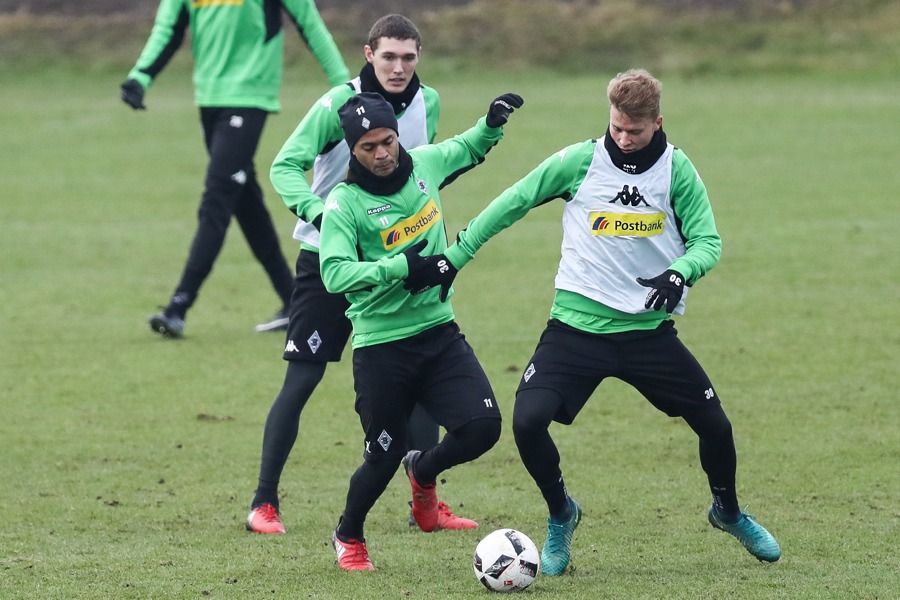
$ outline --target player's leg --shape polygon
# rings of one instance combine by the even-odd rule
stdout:
[[[408,450],[416,450],[425,451],[431,449],[439,443],[439,426],[432,416],[418,403],[413,409],[408,425],[407,432]]]
[[[353,353],[354,384],[356,392],[356,407],[364,432],[364,461],[351,477],[344,508],[333,537],[339,564],[344,570],[361,570],[372,568],[365,547],[364,526],[368,513],[387,487],[404,455],[406,446],[406,424],[414,402],[411,382],[415,379],[418,366],[414,357],[405,356],[397,351],[397,341],[374,346],[355,349]]]
[[[561,458],[549,432],[549,426],[554,420],[567,425],[572,422],[596,388],[615,366],[613,347],[600,336],[578,331],[556,320],[551,320],[542,335],[517,390],[513,419],[513,431],[517,448],[524,465],[538,487],[548,507],[548,529],[541,553],[541,571],[547,575],[561,575],[569,564],[573,534],[583,515],[578,503],[568,495],[561,468]]]
[[[517,391],[513,417],[513,430],[515,442],[521,459],[526,470],[535,482],[547,504],[551,519],[563,522],[571,515],[571,508],[560,465],[560,456],[558,449],[549,432],[549,427],[555,416],[563,405],[563,398],[554,390],[543,388],[529,388]]]
[[[485,415],[474,417],[469,421],[448,431],[439,444],[424,452],[419,452],[414,469],[416,480],[430,484],[435,482],[438,475],[454,466],[475,460],[492,448],[500,438],[501,424],[498,412],[496,416]]]
[[[281,313],[286,314],[293,287],[293,277],[289,266],[282,251],[277,233],[271,216],[265,204],[263,194],[258,182],[255,168],[252,161],[246,170],[246,183],[244,187],[244,193],[235,208],[235,217],[243,233],[254,256],[263,267],[281,301]],[[263,125],[266,113],[257,109],[246,109],[255,111],[252,116],[263,115]],[[262,123],[259,130],[261,136]]]
[[[291,270],[283,253],[272,218],[265,204],[264,198],[256,177],[255,169],[251,166],[252,183],[249,179],[244,197],[236,208],[235,217],[243,233],[254,256],[263,267],[272,285],[281,301],[281,310],[286,313],[293,285],[293,278]]]
[[[438,529],[466,529],[478,527],[476,522],[453,515],[445,503],[437,499],[436,480],[439,474],[457,465],[474,460],[489,450],[499,438],[501,429],[501,417],[492,388],[470,345],[466,341],[456,324],[451,322],[431,329],[407,340],[407,350],[423,357],[417,390],[420,403],[447,431],[440,443],[426,451],[411,450],[403,461],[413,492],[413,517],[421,529],[426,532]]]
[[[714,404],[706,409],[681,415],[685,421],[698,436],[699,456],[701,466],[707,476],[713,504],[719,513],[729,520],[736,520],[740,513],[736,489],[736,452],[731,424],[720,404]]]
[[[541,570],[546,575],[561,575],[569,564],[573,534],[582,517],[582,510],[579,504],[569,496],[561,470],[559,452],[549,432],[549,425],[564,404],[563,398],[554,390],[539,388],[518,390],[514,407],[513,424],[514,437],[521,460],[538,487],[548,507],[547,532],[541,551]]]
[[[402,454],[394,452],[384,453],[379,452],[373,453],[366,451],[365,459],[351,477],[345,507],[337,527],[338,537],[346,540],[353,539],[364,540],[364,526],[367,515],[378,499],[382,494],[395,474],[402,458]],[[372,443],[367,440],[367,447],[373,447]]]
[[[657,408],[669,415],[682,417],[698,436],[700,463],[707,477],[713,502],[708,515],[711,524],[732,534],[759,560],[774,561],[780,557],[780,549],[774,537],[748,515],[740,511],[736,489],[736,454],[732,428],[708,375],[690,351],[681,343],[671,322],[665,322],[656,332],[623,345],[623,364],[627,365],[627,371],[621,378],[634,386]]]
[[[247,522],[248,530],[263,533],[281,533],[284,529],[280,516],[278,488],[284,466],[297,439],[301,412],[323,376],[327,363],[339,361],[351,331],[351,324],[344,314],[349,304],[343,295],[328,293],[321,279],[318,253],[302,250],[298,255],[294,287],[289,307],[289,322],[283,358],[287,361],[288,366],[283,385],[268,414],[263,439],[259,482]],[[257,517],[253,512],[257,510],[268,518]]]
[[[214,108],[204,107],[200,110],[204,137],[209,156],[204,189],[198,212],[198,224],[180,280],[165,310],[159,315],[153,315],[150,319],[151,328],[167,337],[180,337],[186,313],[196,300],[201,286],[210,273],[223,245],[229,224],[239,200],[244,192],[246,170],[251,165],[265,117],[263,112],[261,119],[251,119],[246,124],[243,116],[234,113],[245,109]],[[179,322],[181,327],[169,327]]]
[[[285,533],[285,528],[281,519],[278,489],[283,469],[298,436],[300,415],[306,403],[324,374],[327,362],[288,361],[283,385],[271,407],[265,423],[258,484],[246,522],[246,529],[258,533]]]
[[[416,404],[411,414],[407,428],[407,451],[413,450],[426,451],[436,446],[440,440],[439,425],[420,404]],[[474,522],[457,516],[447,508],[441,515],[444,529],[451,529],[472,528]],[[417,527],[411,506],[407,522],[410,527]]]
[[[367,550],[364,532],[364,524],[368,513],[386,488],[395,473],[400,457],[381,455],[374,458],[367,457],[351,477],[344,510],[332,535],[332,541],[340,568],[350,571],[374,569]]]

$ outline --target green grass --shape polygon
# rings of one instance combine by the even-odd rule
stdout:
[[[149,333],[144,318],[166,299],[179,274],[193,228],[205,159],[187,73],[175,66],[150,90],[147,113],[133,113],[117,100],[123,72],[61,68],[0,74],[0,295],[1,505],[7,516],[0,537],[0,598],[487,598],[471,571],[471,552],[484,531],[511,525],[542,542],[546,509],[519,461],[509,428],[515,386],[547,317],[560,237],[558,203],[540,208],[489,244],[457,279],[454,303],[459,322],[484,364],[506,415],[503,437],[490,454],[446,473],[440,493],[460,513],[481,521],[481,531],[425,535],[406,526],[408,487],[400,473],[371,513],[366,530],[377,572],[350,575],[337,570],[328,542],[361,452],[349,360],[333,365],[303,415],[300,438],[284,474],[282,503],[289,534],[280,538],[248,535],[242,527],[256,481],[263,422],[284,374],[281,335],[255,335],[251,327],[278,307],[275,294],[235,228],[187,323],[187,339],[172,344]],[[560,578],[539,578],[526,594],[535,598],[898,598],[900,417],[896,401],[900,286],[895,228],[900,220],[896,103],[898,80],[755,76],[750,78],[664,79],[663,111],[668,135],[693,158],[710,191],[725,246],[722,263],[692,291],[688,314],[679,320],[679,333],[709,371],[736,429],[741,502],[779,537],[785,557],[765,566],[704,520],[708,494],[693,435],[681,422],[665,418],[621,382],[605,382],[574,426],[554,428],[570,490],[586,510],[575,539],[572,573]],[[485,164],[443,192],[451,235],[497,193],[563,145],[602,134],[607,118],[603,94],[610,72],[588,77],[539,72],[458,77],[423,63],[421,76],[443,93],[442,139],[471,124],[496,94],[515,90],[527,99]],[[289,72],[283,114],[271,118],[256,160],[262,173],[305,110],[325,86],[321,74]],[[265,181],[287,255],[293,261],[292,219]]]

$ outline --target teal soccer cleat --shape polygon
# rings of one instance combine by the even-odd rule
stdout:
[[[169,339],[179,339],[183,337],[184,325],[184,319],[174,316],[168,316],[163,312],[149,316],[148,320],[148,324],[151,330]]]
[[[541,553],[541,572],[546,575],[554,576],[561,575],[566,569],[570,560],[570,551],[572,536],[582,517],[582,510],[580,506],[575,500],[570,498],[570,504],[572,508],[572,516],[566,523],[557,524],[548,519],[548,532]]]
[[[760,561],[771,562],[778,561],[781,555],[781,550],[777,541],[763,526],[756,522],[754,516],[741,511],[739,520],[735,523],[731,524],[726,523],[719,518],[714,506],[709,508],[708,519],[711,525],[734,536],[750,553]]]

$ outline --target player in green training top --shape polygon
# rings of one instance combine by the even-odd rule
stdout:
[[[379,95],[365,92],[352,96],[338,113],[351,156],[347,178],[333,189],[326,199],[320,250],[322,278],[329,292],[346,294],[351,306],[346,313],[352,323],[353,366],[357,409],[365,435],[364,461],[351,478],[345,506],[332,539],[340,567],[346,570],[372,570],[363,532],[366,515],[388,485],[402,460],[412,489],[412,514],[422,531],[432,531],[438,526],[439,504],[435,489],[437,476],[444,470],[479,457],[496,443],[501,431],[500,414],[490,385],[478,361],[455,322],[452,308],[436,290],[413,296],[404,291],[403,279],[423,268],[430,269],[431,259],[418,256],[422,250],[443,251],[447,244],[439,187],[461,170],[476,165],[499,139],[510,112],[523,104],[521,98],[509,93],[492,101],[487,115],[471,129],[443,142],[406,151],[398,140],[399,128],[393,107]],[[426,451],[406,450],[407,420],[417,402],[448,432],[438,445]]]
[[[556,291],[549,321],[518,387],[512,426],[520,455],[549,508],[548,531],[541,555],[541,571],[546,575],[561,575],[569,563],[571,538],[582,516],[582,509],[567,493],[560,466],[560,455],[548,431],[552,421],[570,425],[599,384],[609,376],[628,382],[666,415],[683,418],[699,438],[700,459],[713,497],[707,517],[713,526],[733,534],[757,559],[771,562],[780,559],[780,547],[772,535],[739,508],[735,485],[736,455],[731,425],[708,376],[677,336],[670,314],[683,314],[688,289],[719,262],[721,244],[704,184],[684,152],[666,141],[660,110],[661,84],[645,70],[633,70],[616,76],[608,85],[610,125],[602,138],[574,144],[553,155],[494,200],[458,236],[458,241],[442,254],[432,258],[431,268],[408,280],[407,286],[414,291],[438,284],[448,288],[458,268],[462,268],[488,239],[524,216],[530,209],[556,198],[564,199],[562,255],[555,283]]]
[[[362,92],[378,93],[389,102],[395,113],[404,147],[410,149],[434,142],[440,114],[440,98],[435,89],[420,82],[417,71],[422,43],[421,35],[415,24],[402,15],[388,14],[378,19],[371,28],[363,51],[365,62],[357,77],[331,89],[313,104],[285,143],[273,162],[270,175],[275,188],[298,218],[294,236],[300,243],[283,357],[287,365],[283,383],[267,415],[263,436],[258,482],[246,521],[246,530],[266,534],[285,534],[278,489],[286,462],[297,440],[301,414],[323,376],[328,362],[339,362],[350,335],[351,325],[345,314],[350,305],[343,294],[329,294],[321,280],[319,257],[319,230],[326,194],[346,177],[350,156],[337,111],[352,95]],[[439,427],[418,404],[410,419],[407,435],[409,449],[427,450],[439,442]],[[440,504],[438,527],[442,529],[469,529],[477,527],[477,523],[454,514],[446,504]]]
[[[292,19],[334,86],[350,76],[339,51],[312,0],[238,0],[226,2],[200,2],[189,0],[162,0],[147,44],[121,88],[121,99],[136,110],[145,108],[143,100],[146,91],[181,44],[189,27],[194,60],[193,82],[209,160],[204,188],[198,214],[198,225],[181,278],[165,310],[148,318],[151,329],[167,338],[182,338],[186,313],[194,303],[221,250],[231,218],[235,217],[256,259],[262,264],[284,307],[260,329],[284,326],[293,283],[291,270],[281,250],[280,243],[257,180],[253,160],[268,113],[280,111],[278,96],[282,80],[283,29],[282,10]]]

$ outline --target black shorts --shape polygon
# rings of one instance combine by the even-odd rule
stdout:
[[[537,388],[554,390],[562,397],[563,404],[554,420],[566,424],[570,424],[601,382],[608,377],[616,377],[633,386],[658,409],[670,416],[682,416],[720,402],[709,379],[694,357],[678,338],[672,320],[665,321],[656,330],[627,332],[601,335],[584,332],[553,319],[548,322],[517,391]]]
[[[450,432],[470,421],[481,418],[502,418],[490,384],[471,347],[454,321],[430,329],[406,339],[355,349],[353,353],[353,368],[357,410],[365,435],[367,460],[378,454],[404,455],[406,451],[406,425],[414,405],[418,402],[438,424]]]
[[[339,362],[353,327],[345,314],[350,305],[343,294],[332,294],[327,291],[321,277],[318,253],[301,249],[296,264],[296,272],[289,310],[289,321],[283,358],[287,360],[301,360],[317,362]]]

